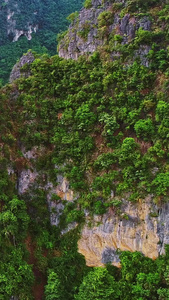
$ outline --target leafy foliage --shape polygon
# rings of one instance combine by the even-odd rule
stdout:
[[[118,289],[118,285],[115,282],[114,278],[108,273],[107,269],[101,268],[96,268],[92,271],[87,274],[86,278],[85,276],[82,283],[79,289],[79,293],[78,294],[75,298],[77,300],[90,299],[107,299],[107,300],[111,298],[115,299],[119,299],[120,293]]]

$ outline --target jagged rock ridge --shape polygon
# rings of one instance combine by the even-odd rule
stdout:
[[[30,71],[27,70],[26,72],[20,70],[22,69],[22,68],[25,64],[30,65],[35,59],[35,58],[31,51],[28,52],[28,53],[22,56],[18,63],[16,63],[12,70],[10,75],[9,82],[11,83],[15,80],[21,77],[21,76],[25,77],[29,77],[30,75]]]
[[[120,10],[116,11],[113,5],[117,4],[121,4],[124,9],[126,1],[112,1],[92,0],[92,5],[88,8],[84,8],[80,11],[79,15],[70,26],[68,32],[64,38],[61,42],[59,46],[59,56],[68,59],[77,59],[81,55],[87,54],[91,54],[97,50],[102,46],[108,44],[109,37],[113,34],[114,35],[120,35],[122,39],[121,41],[123,45],[130,43],[135,37],[137,31],[140,28],[147,31],[151,31],[151,20],[149,16],[143,15],[136,17],[128,12],[124,16],[120,16]],[[141,57],[142,63],[145,65],[149,65],[146,57],[151,47],[144,45],[135,51],[135,55]],[[116,51],[112,51],[111,55],[112,59],[120,54]],[[100,17],[104,12],[108,12],[109,16],[103,15],[103,20],[105,17],[105,21],[100,21]],[[106,21],[106,17],[109,18]],[[113,43],[116,44],[116,41]]]

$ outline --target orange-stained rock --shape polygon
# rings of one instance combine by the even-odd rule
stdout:
[[[60,176],[57,176],[61,178],[59,183],[56,188],[56,191],[55,191],[58,196],[63,200],[72,201],[74,200],[74,195],[73,191],[69,188],[69,184],[68,180],[64,177]]]
[[[78,243],[79,252],[84,255],[88,266],[102,266],[104,263],[111,262],[115,265],[120,266],[119,256],[118,258],[117,250],[126,251],[141,251],[144,255],[154,259],[160,254],[164,253],[164,245],[169,243],[169,235],[168,231],[169,225],[169,205],[165,204],[160,208],[153,204],[153,199],[150,197],[142,201],[141,199],[138,203],[134,204],[130,202],[124,201],[121,209],[122,211],[121,215],[112,214],[109,212],[102,216],[94,216],[93,226],[89,228],[87,224],[83,227],[81,238]],[[150,215],[156,216],[154,218]],[[91,224],[91,220],[89,220]]]

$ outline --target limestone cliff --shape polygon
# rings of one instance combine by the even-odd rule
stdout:
[[[168,220],[169,214],[169,205],[166,204],[159,207],[153,203],[153,197],[149,197],[144,200],[140,200],[138,204],[132,204],[124,200],[121,209],[121,217],[115,211],[111,210],[103,216],[95,216],[93,224],[89,228],[86,224],[82,232],[82,236],[78,243],[80,253],[84,254],[88,266],[100,266],[106,263],[113,262],[114,265],[119,265],[119,261],[118,250],[123,251],[132,251],[130,252],[138,251],[142,252],[144,255],[154,259],[165,252],[164,247],[165,244],[169,244],[169,236],[168,232],[169,224]]]
[[[24,12],[26,4],[26,2],[24,5],[19,3],[20,2],[16,1],[11,2],[10,0],[6,0],[4,5],[2,5],[2,12],[5,16],[6,13],[6,28],[7,32],[6,33],[9,39],[14,42],[18,41],[18,40],[21,36],[25,36],[28,40],[32,40],[32,33],[36,33],[36,30],[37,32],[39,26],[38,21],[35,21],[35,17],[37,13],[36,9],[37,3],[33,9],[33,5],[29,5],[28,10],[29,8],[29,14],[28,14]],[[23,19],[22,15],[24,15],[25,21],[24,19],[24,24],[20,24],[23,23],[22,19]],[[3,8],[3,7],[5,7],[5,12]]]
[[[151,258],[155,259],[159,255],[164,253],[164,248],[165,244],[169,244],[169,236],[168,232],[169,226],[169,207],[168,203],[161,203],[158,199],[158,205],[153,193],[133,204],[133,203],[127,200],[128,197],[121,199],[121,205],[119,209],[110,206],[107,213],[103,214],[102,216],[96,215],[92,218],[89,216],[88,211],[84,211],[86,216],[86,224],[82,230],[81,237],[78,243],[79,250],[85,257],[88,266],[100,266],[107,262],[111,262],[116,265],[119,265],[119,256],[118,251],[122,251],[126,250],[133,251],[139,251]],[[34,191],[37,187],[43,190],[46,194],[46,200],[48,205],[48,209],[50,213],[50,221],[52,225],[58,226],[60,221],[61,216],[65,206],[69,203],[78,199],[79,195],[72,190],[68,180],[60,171],[59,167],[55,164],[55,171],[57,171],[57,177],[55,182],[51,182],[44,172],[36,169],[36,161],[41,157],[45,156],[45,152],[50,151],[42,146],[37,146],[27,151],[22,144],[18,146],[22,154],[22,169],[17,172],[17,186],[18,194],[24,198],[28,197],[32,200]],[[20,77],[20,68],[26,63],[32,63],[34,58],[30,51],[26,56],[23,56],[18,64],[15,66],[11,75],[11,82]],[[129,16],[125,16],[120,26],[121,30],[128,32],[126,37],[133,32],[132,25],[128,27],[130,18]],[[86,13],[96,13],[97,16],[104,8],[99,8],[99,2],[94,2],[96,10],[89,10],[83,9],[80,14]],[[62,231],[63,234],[78,224],[74,222]],[[150,29],[150,22],[145,18],[144,27]],[[8,174],[13,178],[14,170],[9,167]],[[89,182],[92,181],[92,175],[86,174]],[[62,119],[62,113],[58,113],[58,120]],[[111,190],[111,199],[114,199],[114,192]],[[97,151],[102,151],[99,144]],[[127,27],[122,23],[126,20]],[[153,172],[159,172],[157,167]],[[33,122],[32,119],[28,122]]]
[[[86,210],[86,224],[82,230],[81,237],[78,243],[79,252],[85,256],[87,266],[101,266],[107,263],[112,263],[117,266],[120,266],[119,251],[138,251],[151,258],[156,259],[160,255],[165,253],[165,245],[169,243],[169,204],[154,204],[153,200],[154,198],[152,194],[144,199],[140,199],[138,203],[133,204],[125,199],[122,200],[122,204],[119,211],[115,208],[110,208],[107,213],[101,216],[97,215],[91,218]],[[64,208],[67,203],[72,202],[78,199],[78,195],[71,190],[67,179],[60,175],[58,175],[55,184],[48,181],[43,173],[38,173],[32,166],[31,169],[22,170],[18,178],[18,192],[23,198],[28,196],[32,199],[33,195],[33,191],[37,185],[47,193],[47,201],[50,214],[50,219],[51,225],[58,226]],[[37,148],[27,152],[23,151],[24,158],[31,164],[37,158],[36,153],[39,153],[39,149]],[[62,234],[76,227],[77,223],[73,222],[67,229],[63,230]],[[12,170],[9,171],[10,176],[14,176]],[[56,201],[54,195],[59,197]],[[42,184],[39,186],[39,181]]]
[[[140,251],[145,255],[154,259],[165,252],[165,244],[169,244],[169,237],[168,233],[169,225],[169,206],[167,202],[168,177],[168,131],[167,98],[167,74],[163,75],[168,65],[166,50],[160,52],[160,41],[163,33],[153,25],[153,21],[148,14],[139,13],[135,14],[127,12],[128,7],[125,1],[105,1],[93,0],[91,7],[82,9],[78,19],[74,20],[60,46],[59,55],[68,58],[77,59],[79,55],[92,53],[98,48],[103,64],[100,71],[100,66],[92,65],[92,60],[84,60],[81,70],[81,62],[65,61],[57,57],[51,59],[35,61],[33,69],[34,74],[20,86],[20,90],[17,95],[23,108],[18,108],[23,115],[20,121],[20,126],[24,125],[21,136],[17,126],[13,127],[16,131],[14,136],[18,137],[16,149],[19,149],[21,157],[17,158],[15,162],[15,171],[9,167],[8,172],[12,178],[16,174],[18,194],[24,199],[34,200],[34,191],[39,188],[44,192],[51,224],[58,227],[64,207],[71,203],[76,202],[76,214],[81,209],[85,216],[85,224],[78,243],[79,251],[85,256],[87,265],[92,266],[100,266],[108,262],[119,265],[119,259],[118,250]],[[150,43],[155,37],[159,43],[155,56],[156,60],[151,70],[147,56],[150,49]],[[31,63],[34,59],[30,53],[14,68],[11,82],[20,76],[18,69],[26,63]],[[109,69],[109,64],[104,65],[103,54],[109,53],[108,61],[118,59],[121,55],[119,48],[124,50],[120,68],[117,63]],[[96,209],[91,217],[88,206],[107,204],[108,212],[96,215]],[[117,197],[121,204],[118,208],[112,202],[116,196],[117,187],[123,191],[123,184],[127,186],[127,192]],[[129,201],[129,195],[132,189],[132,185],[140,190],[139,198],[135,190],[136,197]],[[62,234],[75,227],[78,222],[73,222],[62,230]],[[78,186],[82,194],[75,193],[66,175],[72,180],[72,186]],[[130,60],[126,59],[126,44],[131,50]],[[132,60],[139,57],[139,63],[132,66]],[[50,180],[50,168],[53,168],[54,180]],[[157,73],[152,75],[153,69],[157,67]],[[157,186],[157,196],[153,194]],[[104,33],[100,40],[100,32]],[[104,49],[109,45],[107,53]],[[91,195],[95,188],[95,196]],[[88,197],[87,205],[84,197]],[[105,191],[108,185],[108,195]],[[148,35],[152,29],[152,36]],[[15,82],[12,87],[15,91]],[[91,67],[91,73],[87,73]],[[33,208],[30,214],[34,214]],[[121,14],[118,7],[122,9]],[[40,166],[38,170],[38,159]],[[102,189],[103,184],[107,186]],[[150,181],[154,182],[153,187]]]
[[[119,251],[140,251],[146,256],[155,259],[160,255],[165,253],[165,245],[169,243],[169,204],[155,204],[153,194],[144,199],[140,199],[138,203],[133,204],[125,199],[122,199],[122,203],[120,210],[112,207],[109,208],[108,212],[102,215],[96,215],[91,218],[88,212],[85,212],[86,218],[86,223],[82,230],[81,237],[78,243],[79,252],[85,256],[87,266],[102,266],[106,263],[112,263],[117,266],[120,266]],[[78,199],[78,194],[73,192],[70,187],[68,180],[59,174],[55,183],[50,182],[43,172],[38,172],[33,166],[39,155],[43,155],[45,149],[36,147],[28,151],[22,148],[23,157],[31,168],[25,169],[18,173],[17,185],[18,193],[23,199],[29,197],[31,200],[34,196],[34,191],[37,187],[45,191],[50,215],[50,224],[58,227],[63,210],[67,203],[72,202]],[[77,223],[73,222],[61,232],[63,234],[76,227]],[[8,171],[9,176],[13,177],[14,171],[9,168]],[[56,201],[55,196],[58,197]],[[59,171],[58,167],[55,168]]]
[[[81,237],[78,243],[79,252],[85,256],[87,266],[100,266],[110,262],[117,266],[120,265],[119,255],[118,251],[141,251],[144,255],[154,259],[160,255],[165,253],[165,244],[169,244],[169,204],[154,204],[153,200],[154,198],[152,194],[144,199],[140,199],[138,203],[133,204],[123,198],[120,211],[115,208],[110,208],[107,213],[101,216],[97,215],[91,218],[86,210],[86,224],[82,230]],[[23,155],[29,165],[32,165],[31,169],[26,169],[21,171],[18,177],[18,192],[23,198],[28,196],[32,199],[33,195],[33,191],[36,186],[44,190],[47,194],[47,201],[50,213],[50,219],[51,225],[58,226],[64,208],[67,203],[74,201],[79,197],[71,190],[67,179],[60,175],[58,175],[55,184],[46,179],[44,173],[38,173],[36,169],[33,169],[32,161],[36,160],[38,152],[46,150],[35,148],[30,151],[25,152],[23,148]],[[69,230],[73,229],[78,223],[69,224],[67,229],[63,230],[63,234]],[[10,176],[13,176],[13,172],[10,168],[9,172]],[[54,195],[58,196],[58,200],[55,200]],[[39,182],[41,182],[40,187]]]
[[[120,52],[116,48],[117,41],[120,40],[122,45],[128,44],[132,42],[136,36],[136,32],[140,29],[147,31],[150,31],[152,26],[152,19],[150,16],[142,14],[134,15],[125,8],[128,4],[127,1],[112,1],[92,0],[88,8],[83,8],[70,26],[68,32],[59,45],[59,55],[67,59],[69,58],[76,59],[81,55],[87,54],[92,54],[94,51],[102,49],[104,56],[107,47],[110,46],[108,51],[112,59],[115,57],[120,56]],[[146,57],[150,49],[149,45],[145,44],[136,49],[134,56],[139,56],[141,59],[143,64],[147,66],[148,62]],[[113,42],[113,36],[116,37]]]
[[[90,284],[96,279],[99,284],[99,300],[103,294],[100,281],[104,270],[103,288],[109,282],[104,295],[109,300],[109,290],[113,296],[118,291],[114,298],[128,300],[143,297],[158,299],[168,294],[169,220],[169,128],[168,77],[169,73],[168,6],[163,0],[100,1],[92,1],[86,0],[84,9],[80,13],[79,25],[84,17],[83,29],[78,32],[77,13],[70,16],[74,23],[61,45],[70,34],[76,33],[75,38],[79,42],[80,52],[69,49],[62,56],[75,59],[65,59],[58,56],[39,55],[37,59],[30,51],[24,55],[13,69],[9,83],[0,90],[0,221],[1,279],[0,298],[11,299],[39,299],[50,296],[63,299],[88,299],[81,292],[86,285],[86,278],[93,290],[91,298],[95,297],[95,286]],[[103,266],[108,263],[122,268],[117,269],[109,265],[92,271],[87,266]],[[90,17],[93,25],[90,27]]]
[[[154,5],[151,10],[147,13],[136,7],[136,12],[128,7],[133,4],[126,1],[111,1],[93,0],[81,10],[70,26],[68,31],[59,45],[59,55],[64,58],[77,60],[80,55],[90,55],[98,50],[102,58],[113,60],[121,56],[121,52],[120,48],[126,45],[135,44],[130,59],[128,54],[127,64],[135,58],[139,58],[142,64],[148,67],[149,63],[148,54],[151,48],[150,44],[145,37],[138,46],[137,42],[140,38],[139,34],[143,33],[148,36],[150,32],[155,32],[157,29],[155,23],[155,12],[158,8]],[[169,204],[157,205],[154,204],[153,194],[146,198],[137,204],[132,204],[123,199],[122,203],[120,215],[113,209],[103,216],[95,216],[93,220],[87,218],[87,223],[82,231],[82,236],[78,243],[79,247],[79,252],[85,256],[87,265],[92,266],[100,266],[105,263],[112,262],[119,265],[118,250],[140,251],[145,255],[154,259],[160,254],[164,253],[164,245],[169,243],[168,229],[169,227],[168,219],[169,213]],[[159,25],[164,29],[166,24]],[[117,44],[122,44],[119,48]]]
[[[32,63],[33,62],[35,58],[31,51],[29,51],[29,52],[21,57],[18,63],[15,64],[11,72],[9,80],[10,83],[19,78],[22,76],[23,77],[29,77],[30,75],[30,71],[27,70],[26,72],[22,71],[21,72],[22,67],[26,64],[28,65]]]

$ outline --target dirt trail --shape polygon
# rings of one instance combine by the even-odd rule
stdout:
[[[35,256],[35,252],[36,248],[35,244],[32,241],[32,240],[31,236],[28,236],[25,242],[26,243],[26,247],[30,254],[29,260],[28,263],[29,264],[33,265],[33,272],[35,277],[35,281],[34,285],[32,289],[33,296],[35,300],[40,300],[44,299],[44,288],[47,283],[47,279],[45,275],[40,271],[39,270],[37,266],[37,260]]]

